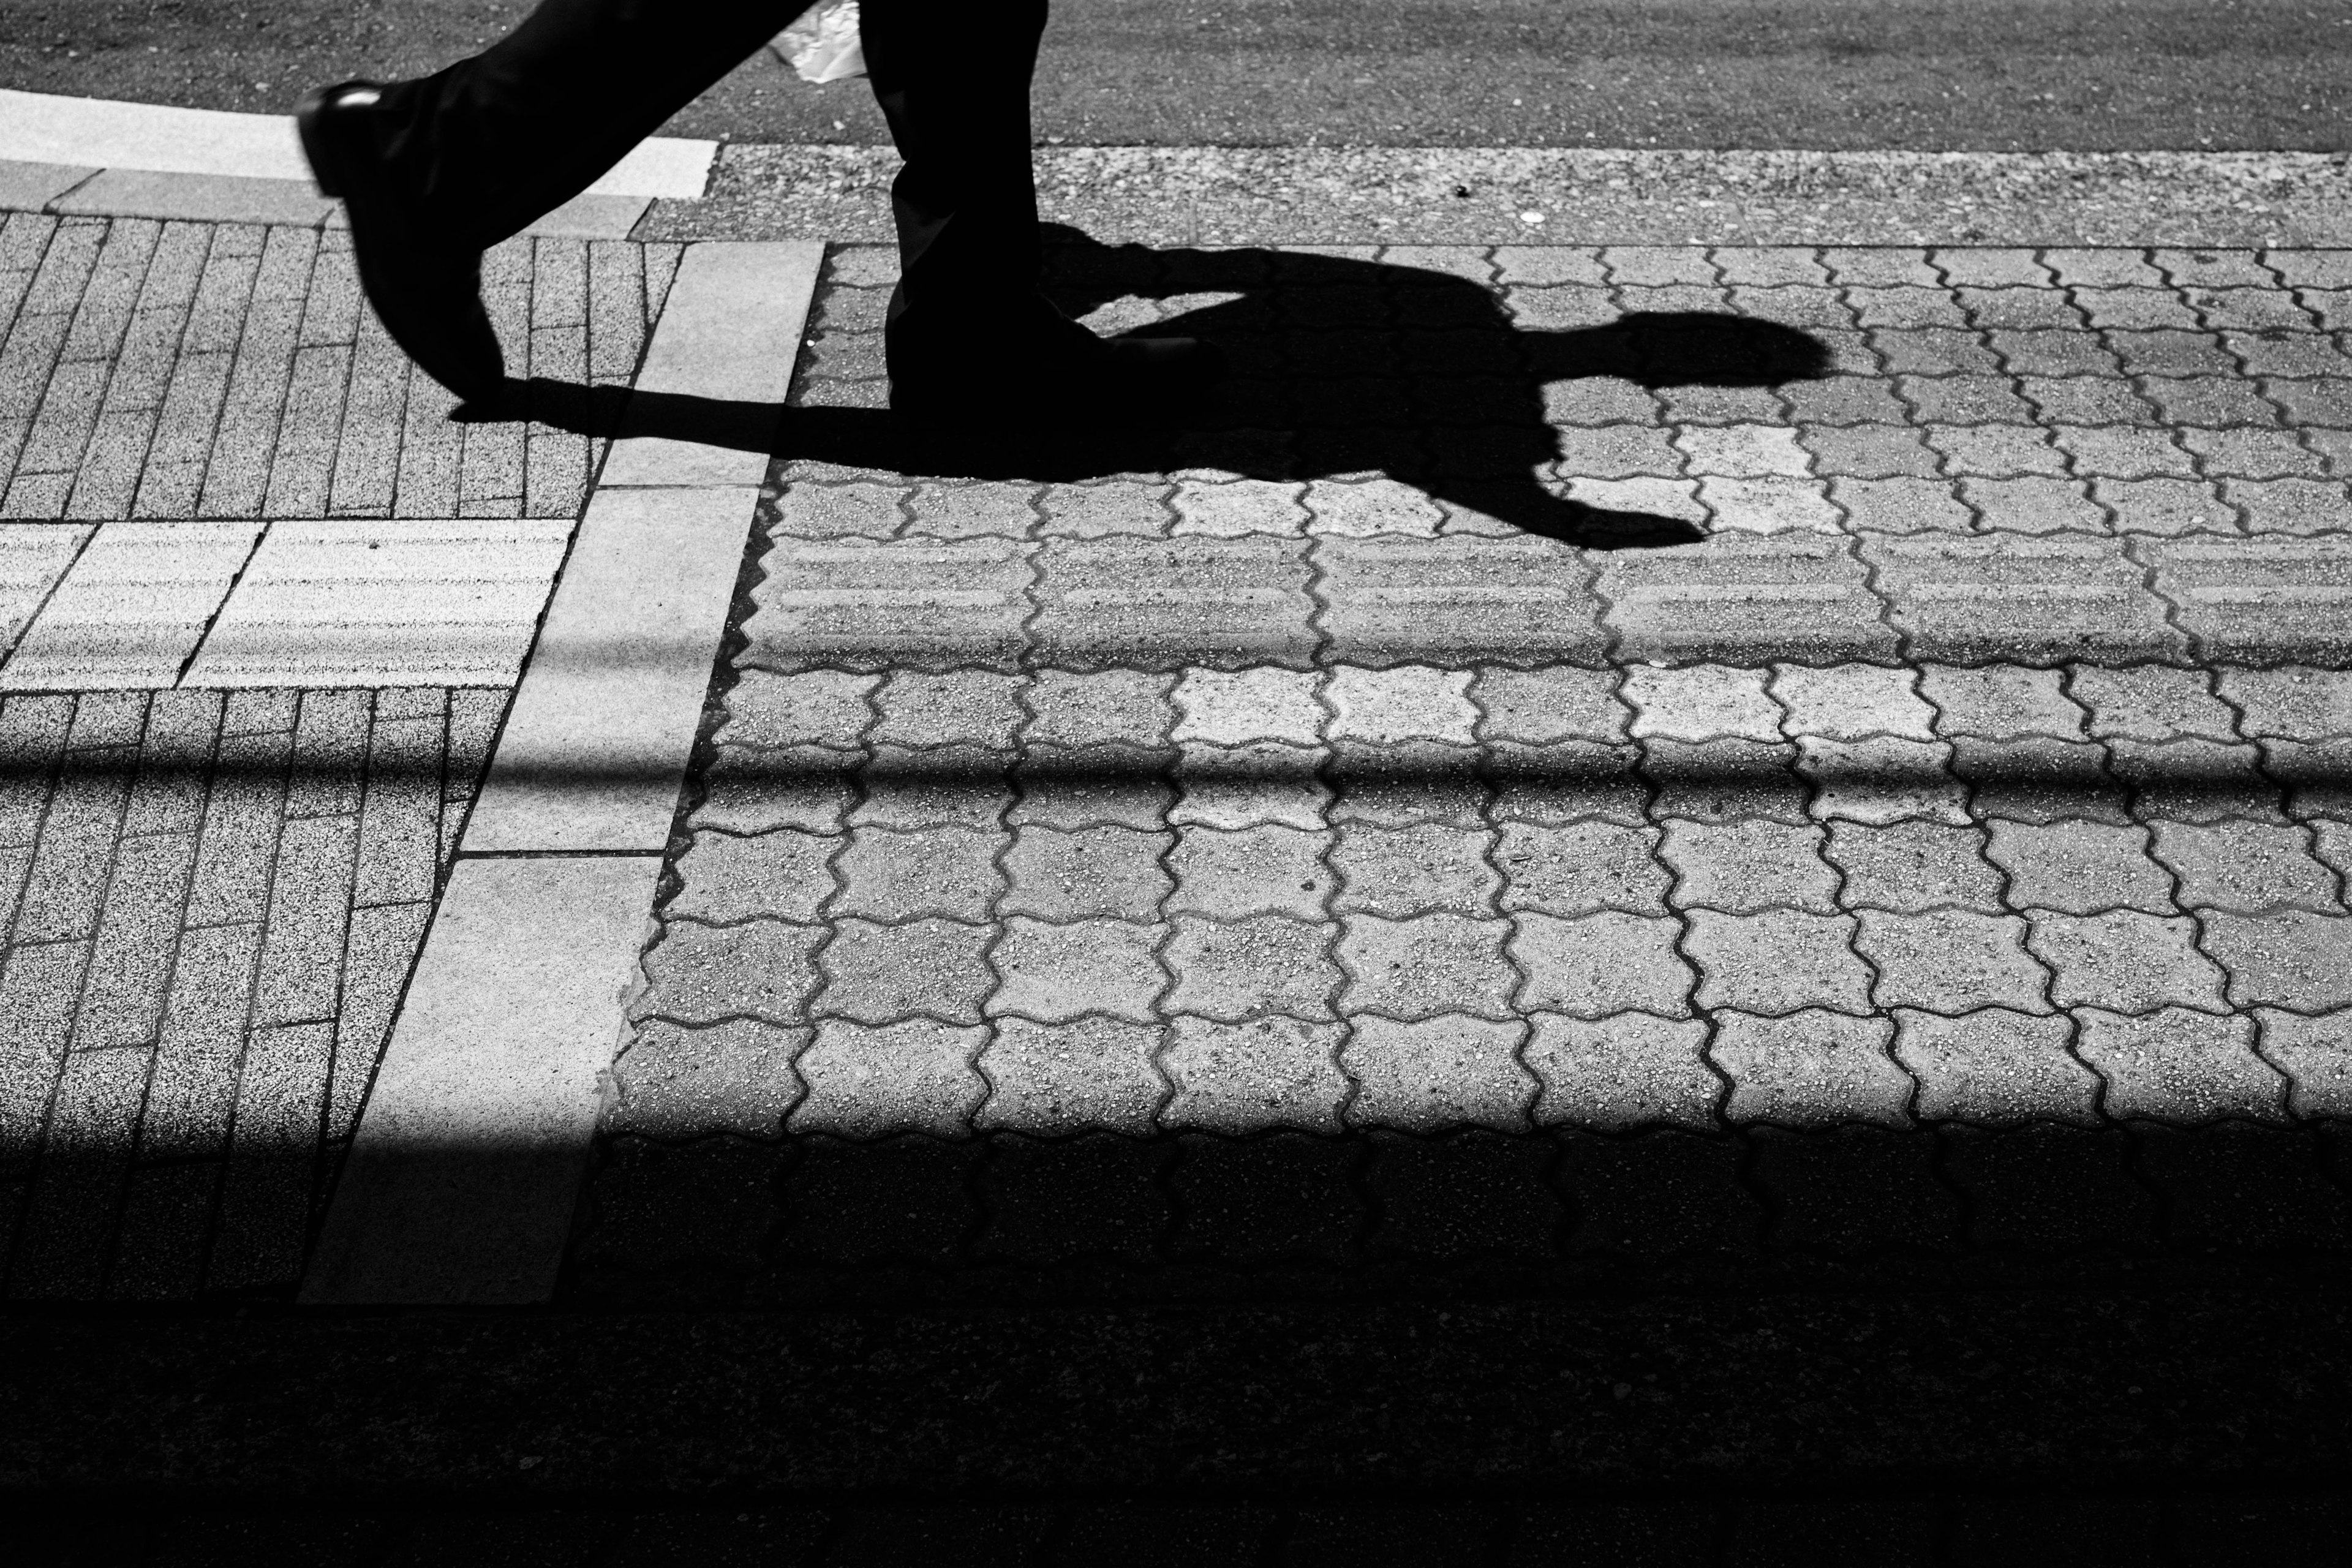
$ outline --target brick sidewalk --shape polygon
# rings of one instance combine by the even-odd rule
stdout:
[[[7,946],[0,977],[0,1229],[9,1237],[5,1291],[15,1298],[287,1298],[299,1274],[516,674],[605,447],[596,392],[629,384],[682,247],[525,239],[491,253],[485,292],[537,419],[453,424],[448,397],[411,370],[361,305],[343,233],[299,227],[13,215],[0,220],[0,687]]]
[[[1275,1268],[1287,1289],[1444,1265],[1559,1281],[1601,1265],[1956,1258],[1966,1268],[2254,1251],[2336,1268],[2352,1223],[2336,1120],[2352,1113],[2346,775],[2352,265],[2344,253],[1690,248],[1145,252],[1058,247],[1056,290],[1106,327],[1178,321],[1226,341],[1241,368],[1217,418],[1186,433],[954,455],[897,444],[877,409],[887,252],[835,251],[739,632],[725,665],[569,1288],[576,1299],[753,1300],[936,1290],[1050,1265],[1124,1289],[1217,1289]]]

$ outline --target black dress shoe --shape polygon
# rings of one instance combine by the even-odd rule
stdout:
[[[297,126],[305,153],[322,195],[343,199],[350,221],[355,261],[362,290],[390,336],[424,372],[467,404],[495,398],[505,381],[501,350],[480,300],[480,252],[436,234],[384,161],[373,112],[380,90],[373,82],[351,81],[312,92],[296,109]]]

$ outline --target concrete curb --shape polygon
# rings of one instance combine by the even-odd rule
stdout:
[[[120,171],[262,179],[308,184],[309,176],[290,116],[253,114],[0,89],[0,161],[61,163]],[[655,137],[642,143],[589,188],[592,195],[690,199],[701,195],[719,143],[702,139]]]
[[[631,488],[606,483],[594,496],[520,685],[452,876],[370,1095],[299,1299],[308,1304],[527,1304],[551,1296],[648,922],[663,852],[751,521],[765,455],[682,441],[623,437]],[[819,244],[696,246],[684,258],[635,385],[639,394],[772,404],[780,413],[822,262]]]

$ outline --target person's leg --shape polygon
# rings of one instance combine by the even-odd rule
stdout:
[[[806,0],[546,0],[498,44],[428,77],[385,85],[375,110],[383,156],[395,177],[417,194],[424,216],[471,248],[486,249],[578,194],[675,113],[758,49],[802,8]]]
[[[905,163],[892,188],[902,271],[887,313],[886,345],[896,409],[962,420],[1023,416],[1044,407],[1089,416],[1115,415],[1136,404],[1196,389],[1223,370],[1217,351],[1191,339],[1099,339],[1056,310],[1039,292],[1041,254],[1029,112],[1030,84],[1047,14],[1047,0],[863,0],[863,43],[872,85]]]
[[[887,336],[894,376],[929,376],[953,361],[977,354],[998,358],[1051,328],[1038,298],[1039,228],[1032,167],[1029,96],[1037,49],[1047,16],[1047,1],[866,0],[862,11],[863,43],[873,89],[905,163],[891,189],[902,272],[888,311]]]

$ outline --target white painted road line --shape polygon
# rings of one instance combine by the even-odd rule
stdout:
[[[290,116],[250,114],[0,89],[0,159],[90,168],[310,181]],[[702,196],[719,144],[701,139],[650,138],[589,187],[589,195],[688,199]]]
[[[432,931],[367,1103],[300,1298],[309,1304],[526,1304],[551,1294],[649,926],[657,875],[751,527],[767,453],[629,437],[631,487],[595,492],[527,666]],[[636,384],[639,391],[782,407],[817,278],[821,245],[695,245],[683,258]]]
[[[645,936],[660,862],[658,857],[460,860],[454,870],[366,1106],[299,1300],[309,1304],[524,1304],[551,1292]]]

